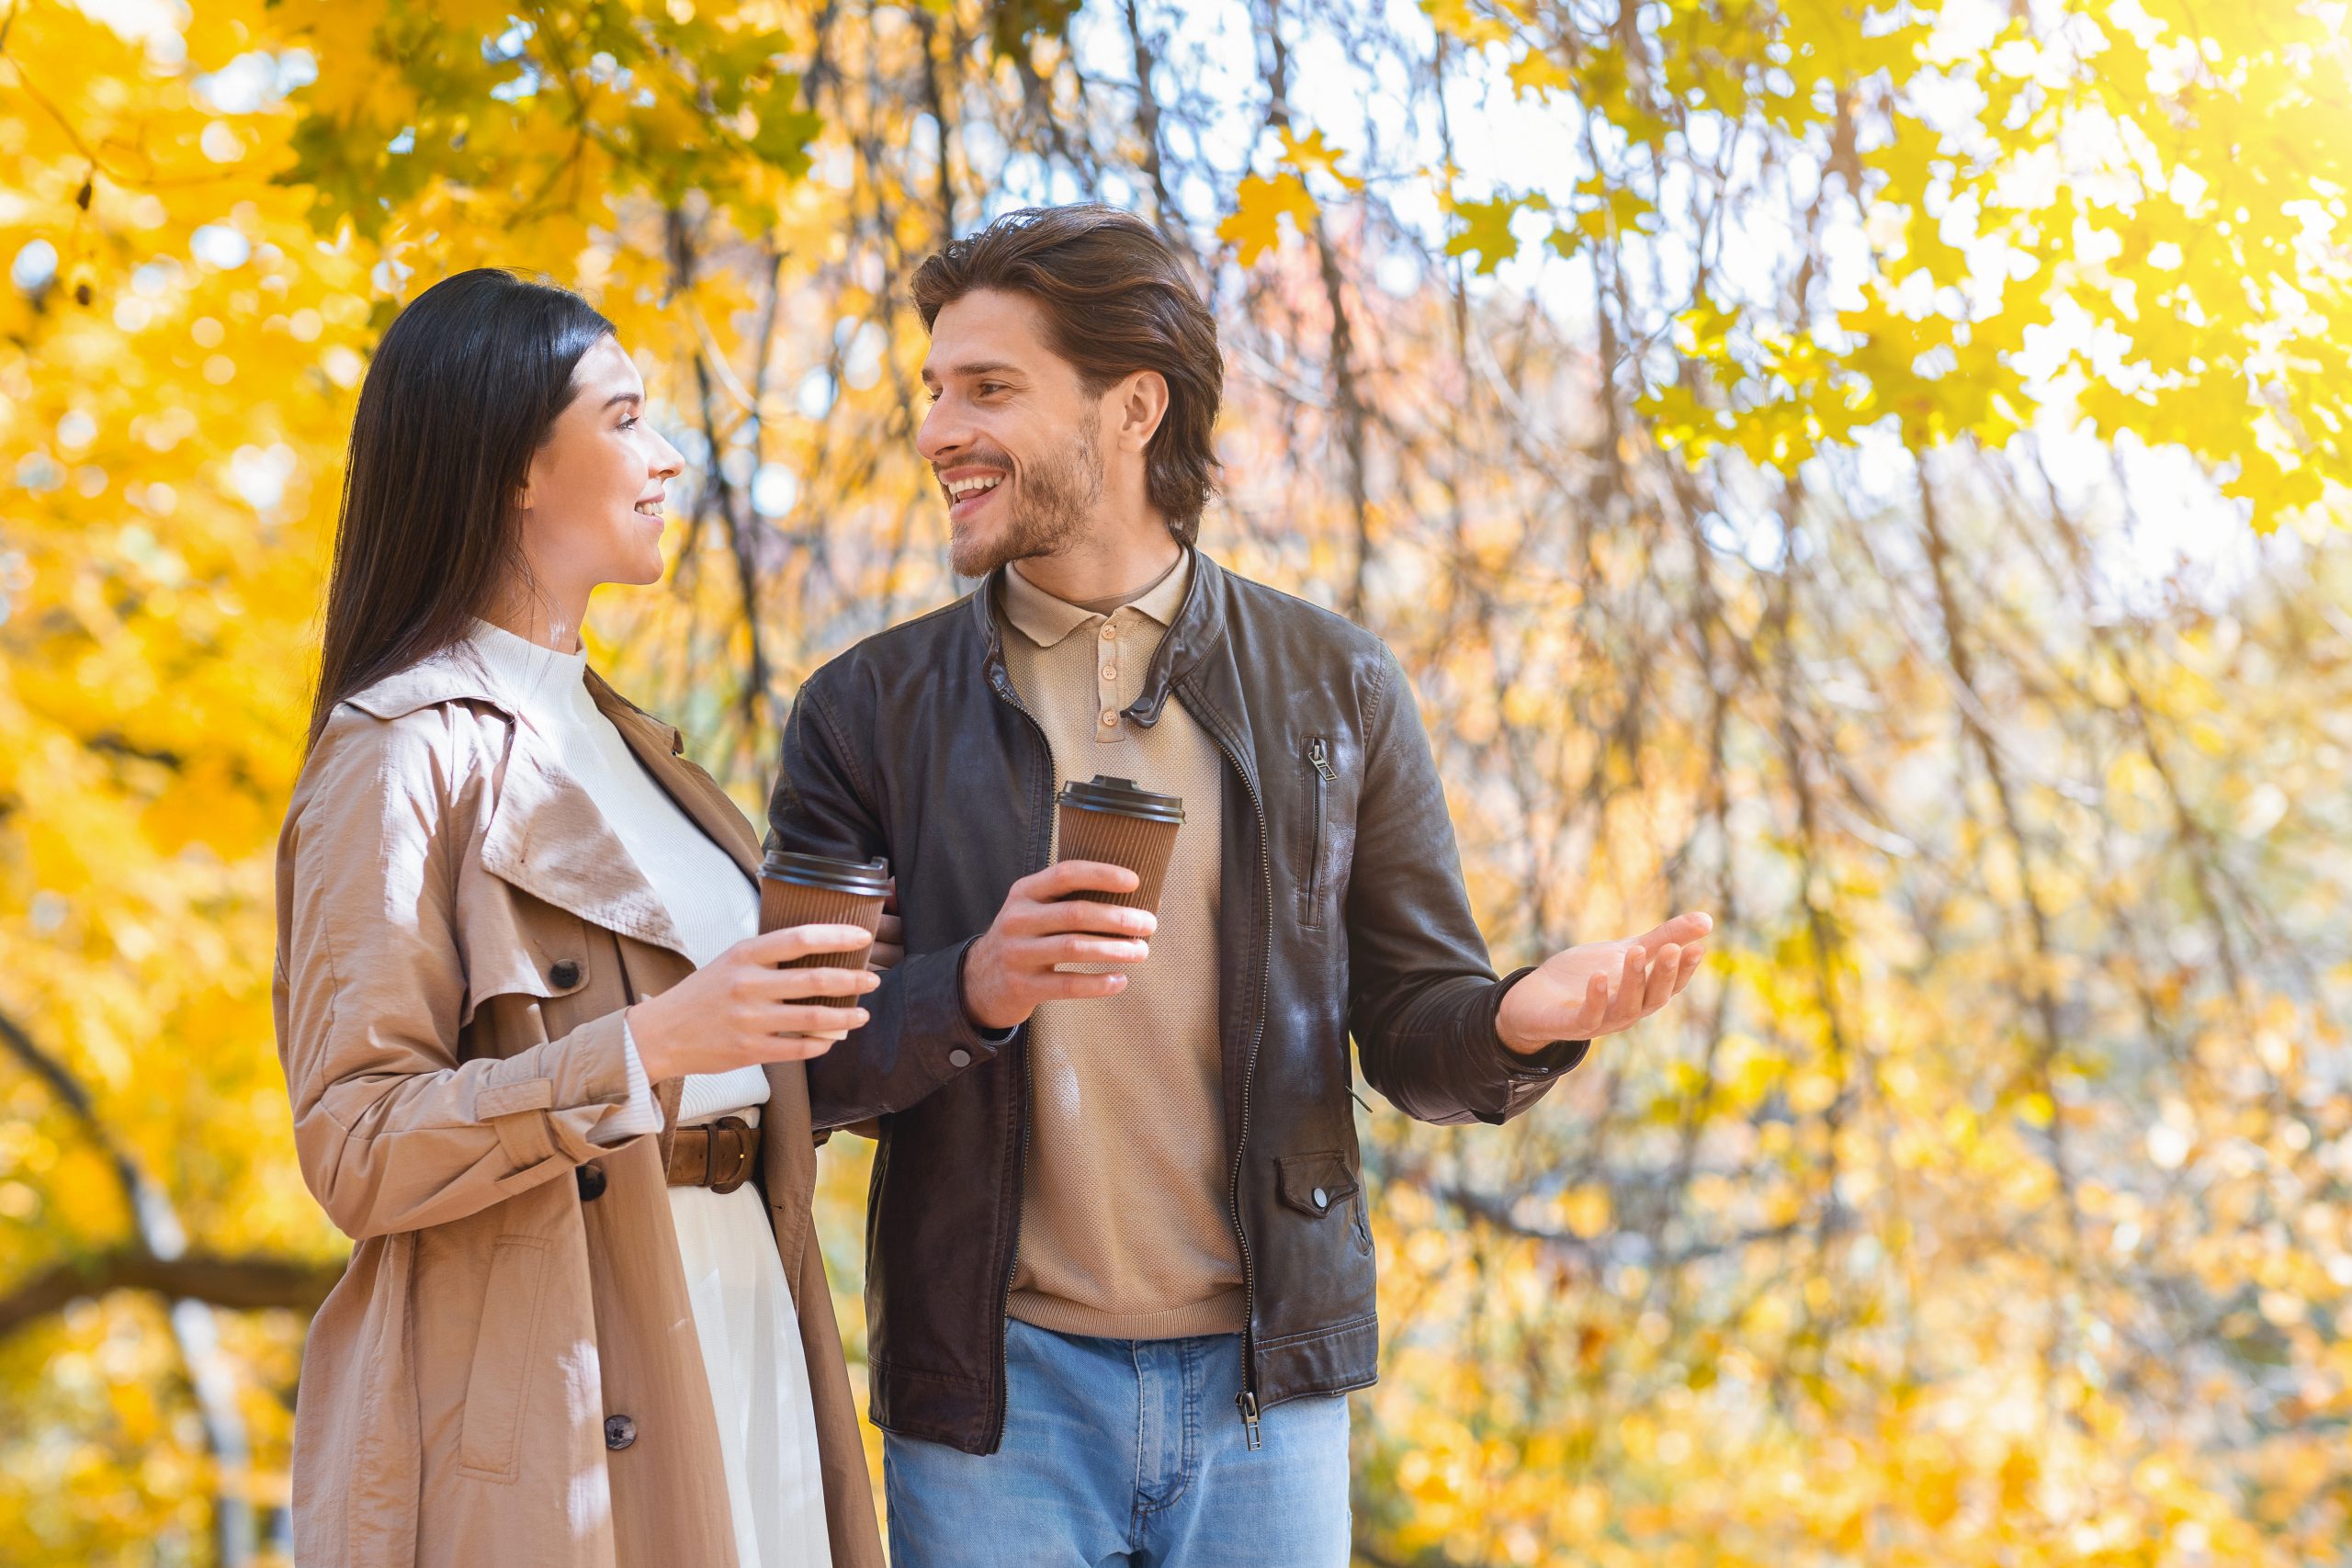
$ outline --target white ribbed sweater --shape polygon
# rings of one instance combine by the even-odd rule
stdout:
[[[568,774],[583,788],[670,914],[695,964],[699,968],[757,930],[759,895],[731,857],[699,828],[654,780],[597,706],[585,684],[586,655],[558,653],[486,622],[477,621],[469,643],[526,723],[548,744]],[[677,1117],[682,1125],[764,1104],[770,1091],[762,1068],[748,1066],[725,1074],[687,1076]],[[659,1129],[660,1122],[633,1041],[628,1044],[631,1103],[608,1114],[592,1136],[601,1144]]]

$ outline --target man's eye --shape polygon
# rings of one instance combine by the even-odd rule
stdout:
[[[983,382],[978,387],[978,390],[980,397],[991,396],[1005,389],[1002,384],[992,382]]]

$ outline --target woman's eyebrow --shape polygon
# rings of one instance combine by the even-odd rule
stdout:
[[[615,394],[606,400],[604,408],[608,410],[617,405],[626,403],[642,405],[642,394],[636,392],[621,392]]]

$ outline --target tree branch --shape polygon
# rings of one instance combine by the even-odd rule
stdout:
[[[317,1306],[345,1270],[342,1262],[316,1263],[264,1255],[226,1256],[194,1253],[166,1260],[139,1246],[129,1246],[86,1258],[61,1263],[27,1280],[0,1299],[0,1339],[79,1299],[127,1289],[155,1292],[172,1300],[188,1300],[236,1310],[282,1308],[307,1313]]]

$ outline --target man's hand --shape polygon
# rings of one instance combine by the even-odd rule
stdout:
[[[1698,969],[1713,920],[1706,913],[1683,913],[1636,939],[1584,944],[1556,953],[1507,992],[1496,1022],[1505,1047],[1526,1055],[1563,1040],[1588,1040],[1626,1029],[1661,1008],[1687,985]]]
[[[1056,966],[1067,964],[1137,964],[1148,956],[1148,939],[1156,929],[1156,918],[1148,911],[1092,902],[1072,897],[1089,892],[1128,893],[1140,885],[1134,872],[1106,863],[1067,860],[1016,882],[989,931],[974,942],[964,962],[964,998],[967,1014],[978,1028],[996,1032],[1025,1022],[1038,1004],[1049,1000],[1109,997],[1125,988],[1125,974],[1064,973]]]
[[[869,952],[867,967],[879,975],[901,962],[905,956],[902,921],[899,917],[896,881],[892,876],[873,946]]]

